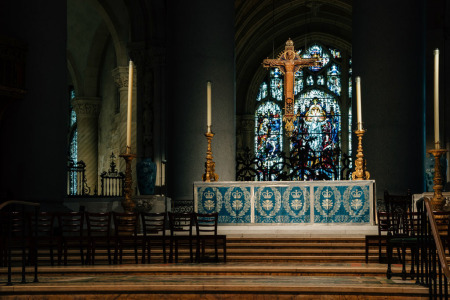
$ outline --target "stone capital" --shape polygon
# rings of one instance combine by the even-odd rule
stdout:
[[[117,88],[127,88],[128,86],[129,72],[129,67],[122,67],[122,66],[116,68],[112,70],[112,75]],[[133,72],[133,82],[136,82],[136,67],[134,68],[135,72]]]
[[[71,100],[72,107],[73,107],[77,115],[77,117],[97,117],[100,111],[101,99],[102,98],[96,97],[75,97],[75,98]]]

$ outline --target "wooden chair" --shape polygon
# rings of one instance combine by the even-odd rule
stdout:
[[[86,241],[83,235],[84,221],[84,214],[83,210],[78,212],[57,213],[58,227],[60,236],[58,238],[59,243],[58,252],[58,265],[61,265],[62,252],[64,256],[64,265],[67,265],[68,249],[71,248],[75,248],[79,249],[80,253],[81,264],[85,264],[84,253],[83,248],[85,247]]]
[[[391,194],[387,191],[384,192],[384,201],[386,206],[386,210],[388,213],[395,214],[401,213],[412,212],[413,210],[413,196],[410,189],[409,191],[409,188],[406,194],[397,194],[395,195]]]
[[[418,266],[419,260],[419,214],[416,212],[407,212],[400,214],[393,214],[390,224],[387,241],[387,260],[388,264],[387,273],[387,278],[389,279],[393,276],[401,276],[404,281],[408,276],[414,279],[415,275],[414,265]],[[401,273],[393,273],[391,267],[393,260],[393,249],[398,248],[399,257],[402,267]],[[411,252],[411,269],[408,275],[406,271],[406,252],[409,248]]]
[[[198,262],[204,261],[206,258],[205,253],[205,249],[208,242],[212,242],[212,246],[214,247],[214,253],[215,261],[218,262],[219,261],[218,254],[218,248],[219,240],[222,245],[223,249],[223,258],[226,263],[226,235],[217,235],[218,217],[218,213],[216,212],[214,213],[205,214],[197,213],[194,214],[194,220],[196,228],[197,240],[197,250],[196,257]]]
[[[39,212],[36,219],[36,213],[29,213],[28,216],[29,232],[33,238],[35,250],[35,254],[31,255],[30,258],[31,262],[34,262],[39,254],[39,253],[48,251],[51,265],[54,266],[54,249],[58,249],[59,243],[58,237],[54,235],[55,227],[54,229],[55,214],[50,212]],[[37,225],[37,236],[35,236],[35,229]]]
[[[193,243],[196,239],[193,235],[194,217],[194,213],[181,213],[169,212],[170,241],[170,249],[169,262],[173,262],[174,251],[175,253],[175,263],[179,262],[178,261],[178,257],[179,251],[180,246],[188,246],[190,258],[190,262],[194,262],[193,253]]]
[[[88,235],[88,240],[87,257],[86,259],[87,263],[94,265],[95,263],[95,258],[96,250],[100,247],[107,249],[108,261],[109,265],[112,263],[111,256],[111,216],[111,212],[86,212],[86,216]]]
[[[122,264],[123,252],[124,248],[131,245],[134,249],[135,263],[138,264],[138,227],[139,217],[138,213],[126,213],[128,212],[121,213],[117,212],[113,212],[114,226],[114,230],[115,234],[114,236],[115,244],[114,263],[117,264],[119,259],[119,263]]]
[[[167,213],[147,213],[143,212],[141,215],[142,227],[143,231],[142,246],[142,263],[145,263],[146,251],[147,253],[148,262],[150,263],[151,259],[151,252],[153,247],[161,247],[163,252],[163,260],[165,264],[167,262],[166,255],[166,246],[168,239],[166,236],[166,229]]]
[[[386,244],[388,229],[390,222],[390,214],[384,211],[377,211],[378,227],[378,235],[366,235],[365,240],[365,262],[368,263],[369,250],[371,246],[378,246],[378,262],[381,263],[382,261],[382,249],[385,248]]]
[[[12,280],[12,270],[13,264],[17,261],[13,258],[20,254],[21,272],[21,283],[26,283],[26,273],[27,254],[31,257],[36,257],[35,237],[37,231],[37,227],[33,227],[33,235],[29,230],[27,212],[25,207],[21,207],[22,204],[18,203],[18,209],[13,204],[9,207],[0,211],[0,266],[7,267],[7,286],[13,285]],[[34,268],[34,282],[38,282],[38,266],[37,259],[33,260]],[[40,206],[32,204],[35,208],[34,214],[36,218]]]

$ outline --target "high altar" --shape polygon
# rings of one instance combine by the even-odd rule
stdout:
[[[374,209],[373,205],[375,197],[374,180],[352,180],[350,181],[300,181],[278,182],[243,182],[239,181],[209,182],[194,182],[194,207],[197,212],[204,213],[219,212],[219,221],[220,225],[275,224],[349,224],[374,225]]]

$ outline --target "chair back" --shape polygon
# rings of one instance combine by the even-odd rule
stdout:
[[[84,217],[84,212],[63,212],[57,214],[58,224],[61,235],[65,237],[71,237],[69,236],[78,237],[76,236],[83,237]]]
[[[392,233],[396,227],[393,227],[392,219],[392,215],[389,213],[385,211],[379,211],[377,212],[378,218],[378,235],[380,236],[389,232],[391,232]]]
[[[117,212],[113,212],[114,225],[115,235],[118,236],[137,236],[138,226],[138,213],[134,213],[124,212],[123,213]]]
[[[36,225],[37,227],[37,236],[40,237],[44,237],[49,238],[53,237],[54,231],[54,226],[55,214],[50,212],[44,212],[42,211],[37,213],[37,220],[36,218],[36,214],[34,213],[29,213],[28,216],[28,220],[29,232],[31,233],[32,237],[35,233]],[[37,226],[36,223],[36,219],[37,221]]]
[[[0,237],[3,241],[9,237],[14,238],[22,238],[27,234],[26,217],[23,211],[0,211]]]
[[[413,211],[412,207],[413,205],[413,198],[412,194],[410,190],[409,189],[405,195],[395,195],[389,194],[388,190],[384,192],[384,199],[386,207],[386,211],[392,214],[398,214],[398,213],[402,214],[408,212]]]
[[[194,218],[196,229],[197,234],[200,235],[204,234],[211,235],[217,235],[218,215],[217,211],[216,213],[206,213],[205,214],[197,213],[194,214]]]
[[[142,214],[141,212],[141,217],[143,233],[144,236],[156,235],[160,235],[165,236],[166,224],[167,216],[166,218],[166,213],[147,213],[143,212]]]
[[[103,237],[109,237],[111,230],[111,212],[86,212],[86,219],[87,223],[88,235],[90,238],[98,236]]]
[[[194,224],[194,214],[189,212],[177,213],[173,212],[169,212],[169,222],[170,232],[172,236],[175,235],[187,235],[192,236],[192,231]]]

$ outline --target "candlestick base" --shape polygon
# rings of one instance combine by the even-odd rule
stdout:
[[[364,159],[362,143],[362,139],[365,132],[365,130],[363,129],[359,129],[354,131],[358,138],[357,158],[355,162],[355,170],[352,174],[352,179],[355,180],[367,180],[370,178],[370,174],[366,169],[366,160]]]
[[[134,158],[136,158],[135,154],[126,153],[124,154],[120,154],[119,156],[125,159],[126,165],[125,176],[124,197],[121,203],[123,208],[125,212],[134,212],[135,208],[136,205],[132,199],[132,172],[131,163]]]
[[[212,132],[206,132],[205,135],[207,139],[208,144],[207,148],[207,152],[205,166],[205,174],[203,174],[202,179],[205,182],[218,181],[219,176],[215,173],[215,163],[213,162],[212,149],[211,147],[212,139],[214,135]]]
[[[445,198],[442,194],[443,186],[443,179],[440,166],[440,160],[441,156],[447,152],[447,149],[437,149],[433,149],[426,152],[431,154],[435,157],[434,177],[433,184],[434,182],[433,191],[434,189],[434,194],[431,202],[433,206],[433,210],[438,211],[443,211],[445,204]]]

